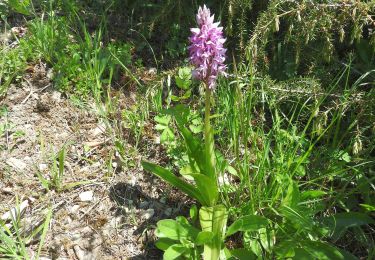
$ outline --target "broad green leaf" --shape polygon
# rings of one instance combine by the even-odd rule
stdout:
[[[198,209],[196,205],[193,205],[190,209],[189,214],[192,221],[195,222],[197,220],[198,216]]]
[[[197,236],[194,242],[195,242],[196,245],[201,245],[211,242],[214,236],[215,235],[211,232],[207,231],[201,231]]]
[[[218,189],[216,181],[217,180],[213,180],[206,176],[202,174],[190,174],[194,179],[197,187],[199,191],[205,202],[204,206],[214,206],[218,198]]]
[[[159,249],[165,251],[171,246],[175,244],[176,242],[175,240],[165,237],[161,237],[163,238],[159,238],[155,243],[155,246]]]
[[[304,201],[310,199],[315,199],[323,196],[327,194],[325,191],[319,190],[311,190],[309,191],[305,191],[301,193],[301,201]]]
[[[171,219],[166,219],[158,221],[157,226],[157,231],[156,233],[159,238],[168,238],[174,240],[180,241],[182,239],[186,239],[191,240],[195,239],[195,238],[199,232],[197,229],[190,225],[187,225]]]
[[[226,209],[225,206],[221,205],[217,205],[212,207],[207,207],[203,206],[199,211],[199,218],[202,230],[203,231],[213,232],[215,234],[213,235],[218,235],[223,236],[224,232],[225,232],[228,214]]]
[[[285,197],[282,202],[282,205],[287,206],[291,208],[296,208],[299,202],[300,198],[300,194],[299,189],[297,183],[291,180]]]
[[[154,119],[157,123],[164,125],[168,125],[171,119],[171,116],[167,115],[157,115],[159,116],[155,116]]]
[[[188,79],[183,79],[179,77],[175,77],[176,83],[176,85],[180,88],[184,90],[188,90],[191,85],[192,81]]]
[[[367,211],[370,212],[374,212],[375,210],[375,206],[367,204],[361,204],[359,205]]]
[[[336,240],[340,238],[348,228],[361,226],[363,225],[374,224],[375,222],[372,218],[367,215],[363,213],[355,212],[346,212],[344,213],[338,213],[332,216],[324,218],[323,221],[330,229],[332,233],[332,238]]]
[[[313,223],[312,219],[306,216],[301,212],[300,211],[287,206],[282,206],[281,209],[280,209],[284,217],[287,219],[297,227],[305,230],[311,230],[313,226],[314,223]]]
[[[188,183],[180,179],[172,173],[164,168],[152,163],[147,162],[143,161],[142,165],[144,169],[151,172],[178,189],[185,193],[189,196],[197,200],[201,203],[205,203],[199,191],[195,187]]]
[[[169,127],[166,125],[161,124],[157,124],[155,127],[156,130],[161,131]]]
[[[180,68],[178,72],[178,76],[183,79],[190,79],[192,77],[191,68],[189,67],[183,67],[181,68]]]
[[[237,170],[233,167],[229,165],[226,167],[226,168],[229,174],[230,173],[232,175],[239,177]]]
[[[274,250],[274,251],[278,257],[278,259],[282,259],[290,257],[293,257],[295,254],[295,250],[294,250],[296,246],[297,245],[295,241],[285,240],[284,240],[277,244]]]
[[[357,259],[357,258],[346,252],[344,253],[340,250],[328,244],[323,242],[313,241],[302,241],[301,244],[303,249],[307,251],[310,254],[316,259],[323,260],[352,260]]]
[[[189,127],[190,130],[195,134],[201,133],[203,130],[203,125],[198,125],[190,124]]]
[[[205,162],[205,156],[203,152],[203,149],[202,142],[195,138],[187,128],[183,126],[179,126],[180,133],[182,134],[186,143],[188,152],[189,158],[191,158],[196,162],[201,173],[207,175],[206,173]],[[193,163],[192,161],[191,164]]]
[[[264,228],[268,225],[268,221],[267,218],[261,216],[253,215],[247,215],[236,220],[228,229],[226,236],[227,237],[237,232],[242,231],[242,232],[247,231],[255,231]]]
[[[227,260],[253,260],[258,259],[256,255],[251,251],[247,249],[243,248],[228,250],[230,249],[225,248],[224,250],[225,254]]]
[[[15,11],[22,14],[27,15],[31,14],[30,13],[28,9],[29,9],[30,5],[30,0],[8,0],[8,3],[11,8]]]
[[[182,216],[177,216],[176,219],[177,222],[183,225],[189,225],[190,227],[190,224],[186,217]]]
[[[294,257],[293,255],[292,259],[297,260],[310,260],[312,259],[312,255],[308,253],[305,249],[301,248],[298,248],[294,249]]]
[[[162,133],[160,137],[160,142],[163,143],[167,143],[173,141],[175,138],[175,136],[172,130],[169,127],[165,129]]]
[[[276,238],[275,231],[276,230],[268,228],[263,228],[259,229],[257,233],[259,234],[260,242],[265,251],[269,252],[270,253],[274,250],[275,236]]]
[[[190,114],[190,109],[185,105],[180,104],[171,108],[163,110],[162,113],[173,116],[175,119],[178,125],[181,126],[185,125],[188,121],[188,118]]]
[[[192,169],[191,165],[187,165],[183,167],[180,170],[180,174],[185,178],[188,180],[192,181],[195,179],[190,175],[193,174],[194,170]]]
[[[170,260],[177,259],[179,257],[189,249],[183,246],[184,245],[176,244],[178,245],[173,245],[168,248],[165,252],[163,256],[163,259],[166,260]]]

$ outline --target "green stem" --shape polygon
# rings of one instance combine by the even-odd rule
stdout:
[[[205,147],[205,151],[206,167],[207,171],[206,175],[211,178],[212,181],[216,183],[217,177],[216,179],[215,166],[214,168],[215,163],[214,144],[213,131],[210,122],[211,95],[212,91],[208,88],[208,85],[206,85],[205,100],[205,124],[204,129]]]
[[[205,143],[205,147],[206,155],[210,148],[210,141],[209,143],[211,126],[210,121],[210,105],[211,91],[206,85],[205,100],[205,124],[204,131]]]

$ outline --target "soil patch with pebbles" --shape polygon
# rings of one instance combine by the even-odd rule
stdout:
[[[153,232],[156,222],[162,218],[174,217],[185,207],[178,192],[171,192],[171,188],[149,174],[142,171],[140,165],[140,158],[136,158],[135,166],[131,168],[121,167],[116,171],[109,171],[108,168],[115,167],[112,158],[115,154],[112,139],[107,133],[105,125],[91,112],[94,108],[81,109],[73,105],[71,101],[54,89],[48,75],[49,71],[44,63],[34,64],[31,71],[24,78],[21,84],[11,86],[7,94],[0,104],[2,111],[0,121],[1,130],[0,143],[0,216],[8,213],[8,218],[3,218],[10,226],[9,211],[18,202],[22,204],[21,227],[24,235],[30,234],[35,228],[43,223],[49,209],[53,212],[42,253],[45,259],[161,259],[161,252],[153,247],[154,237]],[[60,189],[43,186],[40,178],[50,180],[54,172],[59,169],[58,155],[61,150],[65,150],[63,173]],[[34,256],[38,246],[38,237],[27,243],[30,256]]]

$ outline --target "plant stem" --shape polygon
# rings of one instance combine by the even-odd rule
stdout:
[[[206,83],[205,100],[205,124],[204,128],[205,148],[205,156],[207,173],[206,173],[208,177],[210,177],[212,181],[216,183],[217,177],[216,179],[215,166],[214,168],[215,162],[214,146],[213,131],[210,122],[210,108],[211,102],[210,104],[212,90],[209,89],[207,84]]]
[[[211,91],[206,85],[205,98],[205,122],[204,131],[205,143],[205,147],[206,153],[209,151],[210,147],[209,148],[210,142],[209,143],[210,136],[210,131],[211,127],[210,120],[210,105]]]

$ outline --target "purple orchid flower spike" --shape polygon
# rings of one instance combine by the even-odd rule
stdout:
[[[210,10],[204,5],[203,8],[199,7],[197,19],[198,28],[191,28],[192,35],[189,39],[191,44],[189,47],[190,61],[195,67],[193,74],[194,78],[204,81],[210,90],[215,90],[217,78],[220,75],[226,76],[225,69],[226,71],[225,58],[226,50],[223,45],[226,40],[223,36],[223,27],[219,27],[220,22],[214,23],[214,15],[211,16]]]

